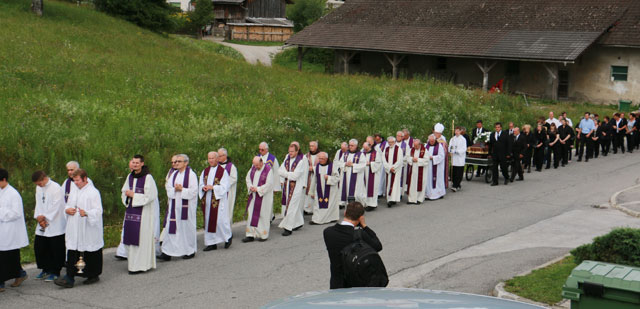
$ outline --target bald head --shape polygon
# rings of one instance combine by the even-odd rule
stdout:
[[[263,161],[262,163],[262,158],[258,156],[257,156],[253,158],[252,164],[257,170],[261,170],[264,165]]]

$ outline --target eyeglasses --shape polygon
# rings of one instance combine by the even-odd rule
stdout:
[[[182,160],[179,160],[175,161],[170,162],[174,164],[177,163],[181,163],[185,161]]]

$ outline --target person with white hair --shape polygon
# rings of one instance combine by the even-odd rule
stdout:
[[[198,195],[199,190],[198,185],[198,178],[196,174],[189,166],[189,157],[185,154],[177,154],[172,162],[174,170],[165,185],[166,192],[170,203],[165,221],[165,225],[161,235],[162,247],[162,254],[160,258],[165,261],[169,261],[173,257],[182,256],[183,259],[189,259],[194,257],[197,250],[197,235],[196,214]]]
[[[379,132],[374,135],[374,143],[372,147],[377,153],[380,158],[384,152],[387,146],[387,142]],[[386,187],[386,173],[383,167],[378,175],[379,179],[378,186],[378,197],[382,197],[386,195],[385,191]]]
[[[292,142],[289,147],[289,152],[280,167],[279,174],[283,180],[282,187],[282,195],[281,204],[284,218],[278,226],[284,230],[282,236],[290,236],[292,232],[300,228],[304,225],[302,210],[304,199],[304,189],[306,185],[306,179],[308,171],[308,164],[307,159],[304,155],[300,153],[298,143]]]
[[[387,140],[388,145],[385,150],[382,158],[384,170],[385,170],[387,175],[386,182],[386,189],[387,203],[388,207],[391,207],[401,200],[402,186],[401,187],[402,170],[404,159],[404,155],[399,146],[398,146],[394,137],[390,136]]]
[[[258,151],[259,151],[257,156],[261,158],[263,163],[269,166],[274,172],[272,179],[274,183],[272,188],[274,192],[281,192],[281,183],[285,180],[280,177],[278,173],[280,166],[276,156],[269,151],[269,147],[268,143],[263,141],[259,145]],[[275,209],[272,209],[272,213],[271,222],[275,221]],[[273,203],[273,207],[275,207],[275,203]]]
[[[430,162],[429,158],[424,147],[419,139],[414,139],[414,146],[407,152],[405,159],[407,166],[407,204],[419,204],[425,200],[425,189],[428,178],[428,172],[424,168],[429,166]]]
[[[347,142],[342,142],[340,148],[336,153],[333,161],[334,165],[340,169],[341,172],[344,168],[344,165],[346,162],[349,151],[349,147]],[[339,200],[340,207],[343,207],[347,202],[345,197],[344,201],[340,195],[340,202]],[[338,189],[341,193],[342,190],[342,180],[338,186]]]
[[[229,221],[232,225],[233,221],[233,217],[236,198],[237,186],[238,175],[237,168],[231,161],[228,156],[228,151],[224,148],[220,148],[218,151],[218,157],[219,165],[226,170],[229,177],[229,189],[227,194]]]
[[[340,179],[341,173],[338,167],[333,162],[329,162],[328,155],[325,151],[318,154],[318,164],[314,167],[315,171],[314,176],[315,180],[313,189],[315,203],[311,220],[311,224],[324,224],[333,222],[339,220],[339,197],[341,193],[337,190]]]
[[[374,142],[373,137],[367,137],[367,141],[363,143],[362,156],[361,160],[365,163],[360,166],[361,171],[357,171],[362,174],[362,181],[358,182],[356,189],[356,200],[362,203],[365,207],[365,211],[371,211],[376,209],[378,202],[380,176],[379,175],[383,169],[382,164],[381,152],[378,151],[372,148],[373,142]]]
[[[199,186],[198,194],[200,199],[203,212],[204,224],[204,243],[205,247],[203,251],[217,250],[217,243],[225,243],[224,248],[228,249],[232,243],[231,236],[231,228],[230,219],[228,215],[228,192],[230,185],[230,181],[229,176],[225,168],[218,164],[219,158],[218,152],[212,151],[207,154],[208,167],[204,169],[199,178]]]
[[[402,200],[402,196],[406,191],[406,179],[407,165],[404,159],[406,155],[408,150],[413,146],[408,144],[407,143],[407,138],[403,131],[396,131],[396,143],[402,151],[402,172],[401,170],[402,175],[400,185],[402,189],[400,195],[400,200]]]
[[[303,210],[305,215],[309,215],[313,214],[313,212],[315,201],[314,197],[315,181],[314,173],[317,162],[317,156],[319,152],[318,147],[318,141],[311,141],[309,144],[309,152],[305,155],[308,161],[309,167],[307,178],[307,185],[305,189],[305,199],[304,206]]]
[[[344,162],[341,169],[340,190],[341,202],[345,203],[345,204],[356,199],[356,187],[358,183],[364,181],[363,177],[365,164],[364,160],[361,160],[362,153],[359,151],[357,139],[350,139],[348,145],[348,151],[344,157]]]
[[[436,136],[433,134],[428,137],[428,142],[426,146],[426,153],[429,159],[428,175],[426,187],[426,198],[433,200],[441,198],[446,194],[446,184],[447,180],[445,172],[447,168],[446,164],[446,152],[444,146],[436,140]]]
[[[68,199],[72,192],[78,189],[73,180],[72,176],[75,171],[81,167],[77,161],[70,161],[66,164],[66,168],[68,177],[63,183],[61,187],[63,191],[63,194],[65,205],[68,201]],[[93,185],[92,179],[87,178],[88,182]]]
[[[270,165],[265,164],[259,156],[253,157],[252,166],[245,179],[247,188],[248,196],[246,210],[247,216],[245,238],[242,239],[242,242],[251,242],[257,239],[260,241],[265,241],[269,238],[270,224],[270,219],[272,214],[273,202],[273,180],[276,171],[272,170]]]

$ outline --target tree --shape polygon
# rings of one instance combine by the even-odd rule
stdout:
[[[311,24],[323,16],[325,12],[325,0],[296,0],[295,3],[287,8],[287,18],[294,22],[294,31],[297,32],[303,29],[307,26]]]
[[[97,9],[108,14],[131,22],[139,26],[153,31],[160,32],[164,31],[169,32],[173,30],[174,23],[169,16],[178,10],[172,7],[164,0],[94,0],[94,4]]]
[[[32,0],[31,7],[32,12],[39,16],[42,16],[43,14],[43,0]]]
[[[202,39],[203,33],[203,28],[214,20],[213,5],[212,0],[193,0],[191,4],[195,6],[195,10],[191,11],[188,15],[190,20],[190,27],[189,27],[192,31],[196,32],[198,39]]]

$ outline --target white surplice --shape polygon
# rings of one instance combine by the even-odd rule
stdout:
[[[341,205],[346,205],[349,199],[352,198],[362,203],[364,203],[362,195],[358,200],[356,196],[358,184],[363,187],[364,177],[364,169],[366,166],[366,162],[363,157],[361,152],[358,151],[354,152],[348,152],[344,155],[344,159],[341,165],[341,174],[339,188]],[[355,184],[353,184],[354,190],[350,193],[350,189],[352,185],[352,175],[355,174]],[[348,162],[352,163],[352,166],[346,166],[347,161]]]
[[[66,229],[66,216],[64,213],[65,206],[64,197],[64,191],[56,181],[49,179],[44,187],[36,186],[35,200],[36,204],[34,211],[34,220],[39,216],[44,216],[48,225],[43,232],[39,225],[36,224],[35,235],[47,237],[54,237],[64,234]]]
[[[229,173],[228,171],[229,181],[229,190],[227,194],[228,207],[229,217],[229,222],[233,224],[233,216],[235,205],[237,188],[238,176],[238,172],[235,164],[231,163],[228,161],[224,163],[219,163],[222,167],[226,169],[227,164],[232,164]]]
[[[128,271],[145,271],[156,268],[156,249],[155,234],[157,222],[157,217],[155,214],[155,210],[158,198],[157,186],[151,174],[146,174],[144,186],[144,193],[134,193],[134,197],[131,200],[132,207],[142,207],[142,211],[140,225],[140,234],[138,246],[130,245],[124,245],[126,250],[128,261]],[[128,207],[129,198],[125,194],[128,189],[134,191],[139,180],[138,178],[133,178],[133,189],[129,187],[128,175],[121,189],[121,196],[124,207]]]
[[[403,157],[402,178],[401,186],[402,188],[401,199],[407,191],[407,183],[406,179],[407,175],[407,163],[404,159],[408,152],[413,146],[414,145],[409,144],[408,141],[404,140],[401,142],[395,144],[398,144],[402,151]]]
[[[304,201],[306,181],[308,170],[308,162],[305,156],[302,156],[302,158],[294,169],[293,166],[296,158],[291,158],[289,161],[289,171],[287,171],[285,166],[287,158],[280,167],[279,174],[282,179],[286,179],[282,188],[282,194],[287,196],[286,205],[282,205],[282,213],[284,217],[278,227],[291,231],[295,228],[301,227],[304,223],[302,209]],[[294,189],[290,197],[289,196],[290,187]],[[295,182],[295,187],[293,186],[293,182]]]
[[[449,146],[449,152],[452,156],[452,166],[465,166],[465,162],[467,146],[466,139],[461,135],[455,136],[451,139]]]
[[[378,182],[378,195],[386,196],[385,190],[386,188],[386,173],[383,167],[381,167],[381,169],[379,173],[378,174],[379,181]],[[381,163],[382,165],[382,156],[384,153],[385,148],[386,150],[387,143],[385,140],[383,143],[377,144],[372,148],[377,151],[378,156],[380,157]]]
[[[262,160],[263,163],[269,165],[273,171],[274,174],[272,178],[273,178],[273,191],[276,192],[280,192],[281,190],[281,184],[283,180],[279,177],[278,170],[279,172],[280,167],[279,163],[277,159],[274,154],[273,161],[271,162],[268,158],[270,154],[269,152],[263,156],[260,156]]]
[[[383,171],[381,153],[375,150],[371,150],[368,154],[363,149],[360,160],[365,165],[359,165],[354,168],[357,172],[362,174],[362,181],[357,182],[356,191],[356,200],[362,203],[366,207],[377,207],[379,191],[379,185],[380,179],[379,174]],[[368,196],[369,181],[373,181],[373,192],[371,196]],[[370,159],[375,152],[374,160]]]
[[[307,185],[305,189],[305,201],[303,211],[307,213],[312,213],[314,208],[315,201],[313,197],[313,190],[315,187],[314,167],[316,166],[317,162],[317,156],[318,152],[315,154],[308,153],[304,156],[306,156],[309,166],[310,170],[308,171],[307,178]]]
[[[21,197],[17,190],[9,184],[4,189],[0,189],[0,236],[0,251],[9,251],[22,248],[28,246],[29,242],[25,221],[23,205]]]
[[[260,175],[267,166],[268,165],[264,165],[263,169],[255,171],[253,179],[251,177],[251,170],[249,170],[245,179],[247,188],[248,197],[253,194],[253,197],[249,203],[247,210],[246,233],[246,237],[250,237],[262,239],[268,239],[270,229],[273,205],[273,180],[276,171],[272,169],[269,170],[265,183],[261,186],[259,186]],[[251,226],[256,199],[257,195],[262,197],[262,202],[260,207],[259,216],[257,227]],[[249,191],[251,187],[257,187],[257,192],[253,193]]]
[[[403,152],[397,144],[395,144],[386,148],[382,154],[382,158],[384,169],[387,175],[386,180],[386,189],[385,187],[388,202],[399,202],[401,199],[402,188],[400,184],[401,182],[403,162],[404,162]],[[393,159],[396,152],[397,156],[395,162]],[[392,167],[395,172],[391,172]]]
[[[192,169],[187,176],[185,172],[175,171],[169,177],[165,187],[169,202],[167,218],[164,228],[161,235],[162,247],[162,253],[171,256],[181,256],[194,254],[197,250],[196,217],[198,194],[198,177]],[[175,208],[174,212],[176,221],[176,234],[169,233],[171,217],[171,202],[175,198]],[[188,199],[188,220],[182,220],[182,199]],[[183,191],[175,191],[174,184],[183,184],[184,177],[189,177],[189,187],[181,189]],[[174,181],[173,175],[177,173]]]
[[[209,169],[209,173],[207,176],[207,181],[206,185],[212,185],[214,189],[205,193],[203,189],[205,185],[204,180],[204,173],[206,169],[201,173],[199,181],[199,188],[198,192],[200,199],[206,198],[206,204],[204,218],[204,242],[205,246],[214,245],[220,243],[227,242],[231,237],[231,228],[230,219],[228,215],[228,204],[227,195],[230,185],[230,178],[228,174],[221,165],[218,165]],[[209,232],[209,219],[212,214],[211,208],[212,196],[212,191],[214,195],[214,200],[219,200],[219,205],[213,209],[217,212],[216,228],[214,233]],[[217,169],[223,169],[222,176],[218,184],[214,184]]]
[[[436,142],[436,146],[438,147],[438,154],[434,156],[433,153],[436,147],[432,146],[427,146],[427,152],[430,158],[429,166],[427,167],[429,176],[428,177],[426,187],[426,198],[433,200],[443,197],[446,193],[446,186],[445,182],[447,181],[445,178],[445,158],[446,158],[444,146],[440,143]],[[433,183],[433,167],[435,164],[437,172],[435,176],[436,178],[436,184],[434,188]]]
[[[66,242],[66,249],[82,252],[93,252],[99,250],[104,246],[103,233],[103,218],[102,220],[103,211],[100,193],[90,182],[82,188],[74,191],[69,197],[65,210],[75,208],[76,212],[73,216],[67,215],[67,221],[65,238]],[[84,210],[88,216],[82,217],[80,214],[80,210]]]
[[[314,205],[313,214],[311,221],[317,224],[324,224],[339,220],[339,198],[341,193],[338,189],[338,185],[340,181],[341,173],[336,164],[333,164],[331,173],[326,181],[324,176],[328,174],[329,163],[325,165],[318,165],[317,168],[320,178],[320,189],[324,197],[325,193],[325,185],[329,186],[330,190],[328,199],[328,208],[320,208],[317,183],[313,188],[314,198]]]
[[[413,147],[406,152],[405,160],[407,165],[407,177],[409,177],[408,172],[409,168],[411,168],[411,179],[407,178],[407,192],[408,190],[407,201],[410,203],[423,202],[425,199],[425,189],[428,177],[429,155],[426,149],[423,157],[420,157],[421,148],[413,150]],[[423,170],[421,184],[419,187],[419,170],[421,167]],[[413,162],[414,157],[418,162]],[[413,156],[411,153],[413,151]]]

